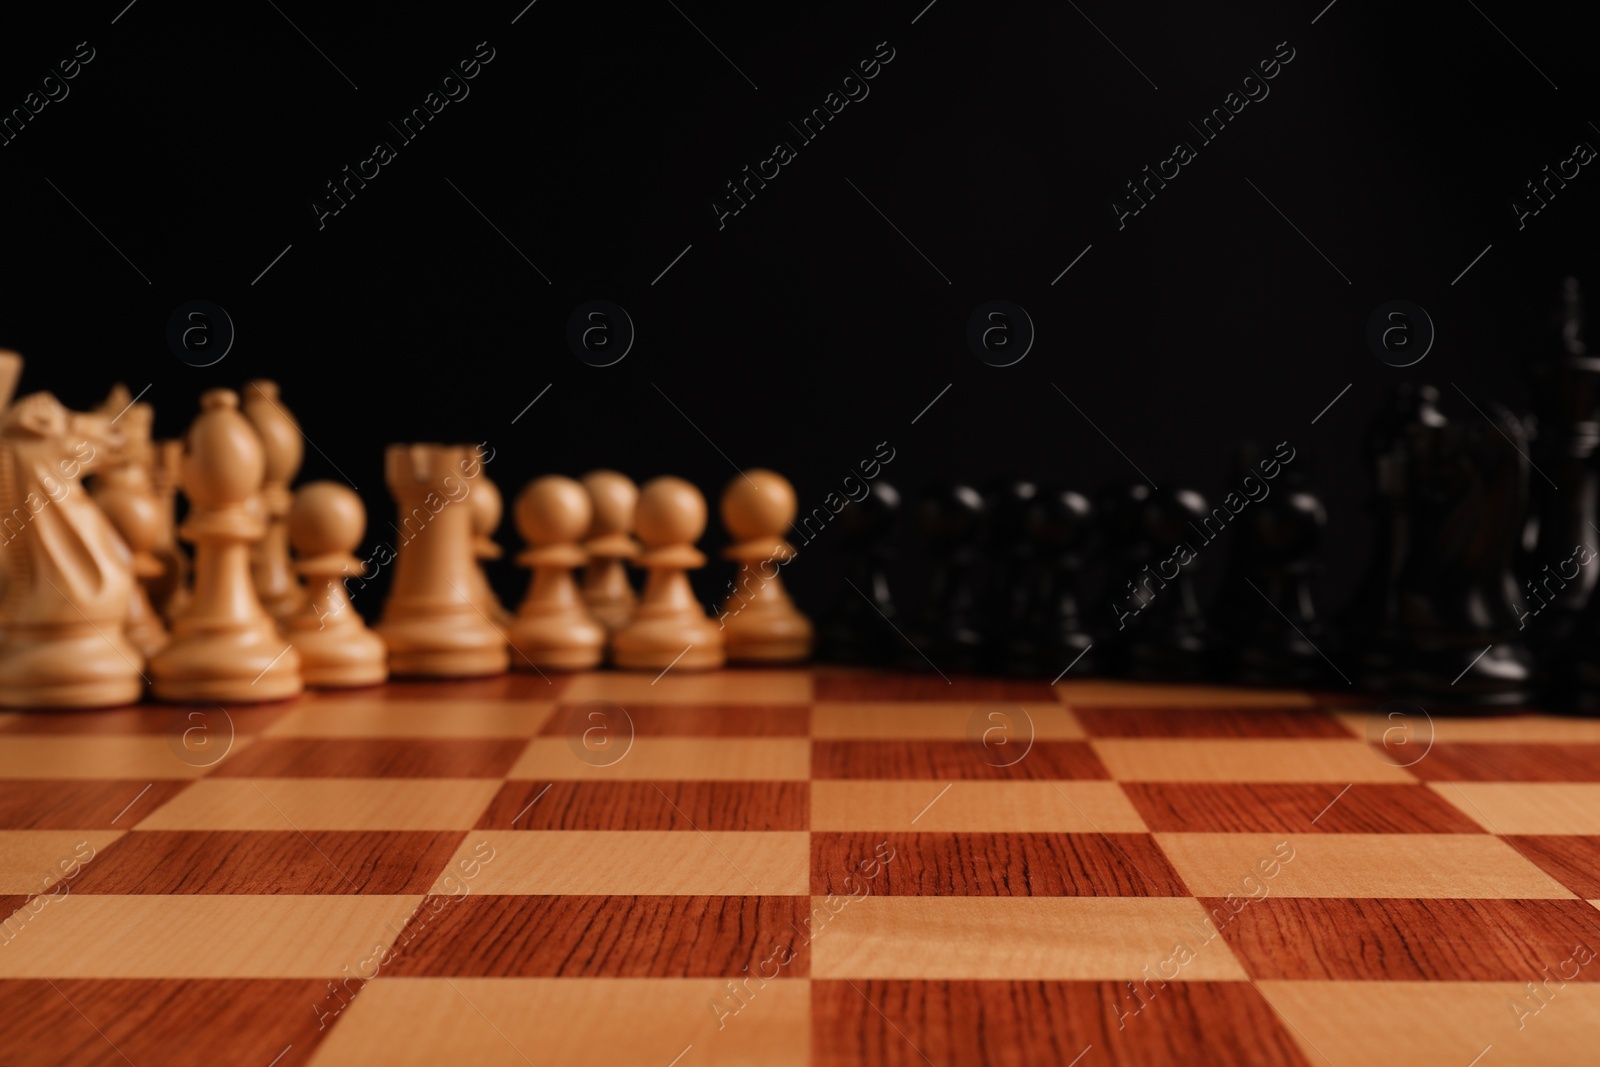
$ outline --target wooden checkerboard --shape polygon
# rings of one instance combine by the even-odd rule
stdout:
[[[1600,1020],[1600,722],[1533,715],[1464,719],[1390,714],[1315,694],[1093,682],[1041,683],[821,671],[498,678],[452,685],[410,684],[249,709],[138,707],[101,713],[0,716],[0,994],[0,1065],[622,1065],[1059,1065],[1426,1064],[1453,1067],[1591,1063]]]

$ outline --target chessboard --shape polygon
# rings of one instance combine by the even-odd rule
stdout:
[[[1057,683],[823,669],[506,676],[454,683],[396,683],[249,707],[143,705],[106,711],[0,714],[0,977],[0,1065],[75,1065],[727,1065],[860,1067],[1006,1065],[1508,1065],[1592,1063],[1600,1009],[1600,722],[1527,713],[1456,719],[1320,693],[1062,679]]]

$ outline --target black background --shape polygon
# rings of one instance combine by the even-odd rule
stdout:
[[[84,409],[120,379],[156,407],[158,436],[181,435],[203,389],[272,376],[310,441],[301,478],[348,478],[367,499],[374,543],[393,514],[381,480],[387,441],[488,441],[497,451],[489,470],[510,499],[529,477],[612,465],[639,479],[680,473],[715,498],[738,464],[786,472],[808,512],[883,441],[896,451],[883,476],[907,491],[933,479],[1026,476],[1085,489],[1136,475],[1221,497],[1235,441],[1291,442],[1331,511],[1322,599],[1335,607],[1364,564],[1368,533],[1359,437],[1389,388],[1403,379],[1436,381],[1452,417],[1479,418],[1464,400],[1523,405],[1525,363],[1548,343],[1545,302],[1563,272],[1593,277],[1598,168],[1591,164],[1520,230],[1510,204],[1525,182],[1599,138],[1592,25],[1573,9],[1481,0],[1400,7],[1353,0],[1212,5],[989,5],[956,0],[836,5],[742,5],[685,0],[606,5],[547,0],[384,9],[253,1],[230,7],[116,0],[3,18],[0,107],[8,111],[83,40],[96,56],[0,155],[6,222],[0,341],[28,357],[22,392],[48,390]],[[1425,306],[1439,334],[1428,357],[1405,371],[1380,363],[1363,340],[1372,309],[1396,297]],[[595,297],[625,306],[639,331],[630,355],[608,369],[584,365],[563,340],[571,310]],[[979,361],[964,342],[968,313],[995,297],[1026,307],[1039,336],[1023,362],[999,369]],[[238,337],[221,363],[197,370],[166,347],[167,316],[193,298],[225,307]],[[388,130],[482,41],[495,57],[410,145]],[[895,56],[812,144],[789,129],[885,40]],[[1189,130],[1282,42],[1295,57],[1210,145]],[[1198,156],[1121,230],[1110,201],[1182,138]],[[783,139],[798,158],[720,230],[710,202]],[[784,574],[803,606],[816,611],[843,589],[827,533]],[[398,156],[320,228],[310,202],[384,139]],[[925,566],[905,528],[901,593],[915,601]],[[524,579],[505,562],[493,574],[508,601]],[[708,600],[728,576],[718,564],[696,579]],[[1201,579],[1222,570],[1219,553],[1200,558]],[[725,541],[714,516],[704,548]]]

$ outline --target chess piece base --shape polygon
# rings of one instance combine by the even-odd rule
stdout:
[[[301,658],[301,675],[308,688],[348,688],[378,685],[388,678],[387,649],[380,638],[365,629],[349,630],[331,628],[327,630],[290,631],[290,638]]]
[[[172,642],[150,661],[152,694],[159,700],[183,703],[208,703],[215,702],[258,703],[288,698],[303,691],[299,656],[281,635],[270,618],[263,618],[247,628],[208,631],[178,620]]]
[[[721,631],[702,616],[667,615],[648,619],[636,619],[613,637],[612,663],[619,668],[665,670],[669,665],[675,670],[712,670],[722,667],[727,659]]]
[[[140,654],[117,634],[103,636],[85,625],[82,632],[44,638],[17,629],[7,634],[4,649],[0,654],[0,707],[79,708],[109,707],[137,703],[143,691],[143,682],[136,667]]]
[[[726,658],[732,662],[769,663],[800,662],[809,658],[813,644],[813,629],[809,621],[786,602],[767,607],[753,607],[727,616],[723,624]]]
[[[488,676],[506,672],[510,665],[510,653],[503,636],[468,607],[467,613],[454,615],[425,615],[380,623],[374,632],[388,647],[389,674],[394,677],[453,678]]]
[[[563,671],[588,669],[600,665],[604,654],[605,630],[584,611],[580,610],[527,617],[519,616],[513,622],[508,636],[514,651],[511,658],[513,669],[530,670],[534,669]]]

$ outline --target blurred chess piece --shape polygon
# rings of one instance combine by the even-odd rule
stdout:
[[[783,536],[798,512],[794,487],[780,475],[766,469],[752,469],[730,480],[721,499],[722,522],[734,541],[722,554],[739,565],[732,591],[723,604],[717,620],[723,628],[727,659],[736,662],[767,663],[799,662],[809,658],[814,640],[811,622],[797,610],[784,586],[779,572],[797,553]]]
[[[111,457],[123,442],[105,415],[71,413],[50,393],[37,393],[19,400],[6,414],[0,433],[0,503],[5,509],[3,533],[9,580],[0,615],[0,705],[11,707],[93,707],[136,702],[143,690],[140,653],[123,635],[134,583],[130,550],[80,483],[80,477]]]
[[[4,419],[4,414],[9,408],[20,380],[23,367],[23,360],[20,354],[11,350],[0,349],[0,424]],[[0,603],[2,603],[7,585],[9,554],[0,550]],[[6,496],[0,502],[9,501],[10,497]]]
[[[1303,467],[1278,463],[1252,442],[1236,449],[1228,484],[1243,488],[1249,501],[1237,516],[1221,587],[1207,620],[1219,637],[1213,648],[1218,673],[1224,681],[1295,688],[1326,688],[1350,683],[1335,672],[1319,650],[1329,643],[1310,588],[1328,516],[1323,503],[1309,488]]]
[[[287,520],[289,536],[298,559],[297,570],[307,583],[307,601],[285,621],[287,638],[300,654],[305,685],[324,689],[376,685],[387,679],[387,649],[382,639],[369,630],[352,604],[343,580],[348,577],[364,578],[364,564],[354,553],[366,529],[366,513],[360,497],[345,485],[327,480],[308,483],[295,492]]]
[[[297,421],[281,404],[278,385],[270,380],[254,380],[245,385],[241,411],[261,436],[266,469],[260,495],[266,521],[265,535],[251,547],[251,575],[263,607],[275,620],[283,620],[304,602],[305,593],[294,572],[289,557],[287,517],[292,501],[290,486],[303,460],[303,437]]]
[[[899,658],[906,669],[973,672],[983,668],[985,637],[978,615],[977,590],[977,564],[988,508],[980,492],[968,485],[952,482],[927,486],[918,502],[916,516],[920,532],[934,562],[927,598]]]
[[[706,526],[707,510],[703,495],[691,484],[679,478],[668,476],[651,480],[640,492],[635,519],[636,532],[645,549],[638,562],[649,572],[644,592],[630,621],[613,635],[613,661],[617,667],[640,669],[712,669],[723,666],[725,655],[722,630],[712,623],[694,597],[686,571],[704,566],[706,557],[693,547]]]
[[[93,476],[91,495],[132,551],[133,582],[125,634],[146,660],[166,645],[169,639],[165,625],[149,600],[144,582],[162,575],[163,566],[153,553],[162,532],[161,504],[150,477],[153,411],[147,403],[134,403],[126,386],[118,383],[100,409],[113,425],[119,425],[125,445]]]
[[[1400,643],[1392,676],[1395,686],[1422,699],[1490,706],[1527,706],[1538,699],[1538,681],[1520,617],[1513,560],[1525,518],[1529,472],[1525,430],[1520,421],[1501,406],[1488,400],[1481,410],[1438,426],[1410,425],[1404,445],[1404,528],[1411,547],[1396,580]]]
[[[1530,518],[1524,533],[1526,555],[1521,567],[1528,589],[1547,605],[1527,628],[1527,636],[1548,671],[1563,674],[1574,628],[1600,581],[1600,567],[1569,563],[1576,554],[1592,557],[1597,553],[1597,481],[1595,454],[1600,448],[1600,353],[1589,353],[1583,334],[1584,320],[1583,296],[1577,277],[1563,278],[1552,324],[1529,367],[1535,413],[1529,459],[1540,476],[1530,479]],[[1587,553],[1575,553],[1583,545]]]
[[[868,496],[845,507],[836,520],[839,533],[839,552],[843,556],[846,581],[833,606],[819,626],[819,656],[830,663],[879,664],[889,662],[904,643],[893,627],[898,614],[888,579],[888,563],[893,557],[887,541],[900,509],[900,494],[891,484],[880,478],[870,483]]]
[[[638,558],[640,549],[632,534],[634,515],[639,493],[636,485],[626,476],[612,470],[595,470],[585,475],[581,481],[590,498],[592,518],[583,543],[588,558],[583,577],[583,597],[592,615],[610,630],[617,630],[630,619],[637,600],[627,572],[627,563]]]
[[[1024,534],[1032,545],[1024,572],[1026,587],[1020,597],[1025,605],[1024,625],[1006,646],[1008,669],[1015,673],[1058,678],[1070,667],[1075,677],[1097,673],[1102,666],[1079,606],[1080,582],[1086,558],[1096,544],[1094,507],[1085,496],[1070,490],[1051,486],[1037,491],[1023,520]]]
[[[183,457],[181,483],[191,509],[178,534],[195,546],[195,583],[190,607],[172,623],[172,641],[150,661],[151,688],[158,699],[177,702],[262,702],[293,696],[302,690],[299,655],[279,634],[275,624],[259,602],[250,572],[251,546],[263,536],[266,527],[260,497],[266,462],[261,437],[239,409],[239,395],[228,389],[212,389],[201,395],[202,411],[190,428]]]
[[[1195,680],[1205,676],[1214,654],[1210,631],[1199,605],[1192,576],[1205,543],[1196,532],[1209,513],[1205,499],[1194,490],[1169,488],[1152,491],[1138,512],[1143,524],[1140,539],[1149,552],[1138,576],[1138,610],[1143,614],[1136,628],[1131,628],[1125,647],[1125,667],[1130,677],[1158,680]]]
[[[471,573],[471,590],[473,602],[495,626],[503,631],[508,629],[512,617],[494,593],[484,568],[485,561],[499,559],[502,554],[501,546],[492,539],[503,517],[503,498],[497,486],[486,474],[480,474],[474,481],[466,501],[472,516],[473,554],[477,562]]]
[[[501,674],[509,668],[507,639],[472,600],[473,573],[479,568],[474,552],[472,507],[465,503],[482,474],[482,453],[477,445],[393,444],[385,452],[386,480],[397,507],[400,537],[391,591],[376,631],[388,646],[390,675],[445,678]]]
[[[516,557],[519,564],[533,569],[530,585],[509,632],[511,644],[520,655],[513,657],[512,666],[559,670],[578,670],[597,666],[603,658],[607,630],[591,616],[580,595],[573,571],[584,563],[587,555],[577,541],[591,525],[591,506],[588,493],[578,481],[553,474],[531,481],[516,498],[515,522],[528,547]]]
[[[158,529],[151,552],[161,566],[161,572],[145,583],[152,605],[158,614],[169,622],[186,610],[190,599],[191,563],[177,540],[177,498],[184,447],[182,440],[162,440],[154,443],[149,456],[150,477],[157,502]]]

